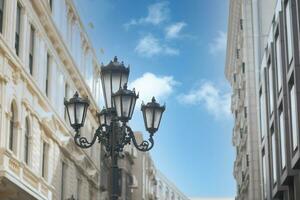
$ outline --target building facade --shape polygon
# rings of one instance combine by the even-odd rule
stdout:
[[[299,53],[300,19],[300,1],[296,0],[269,0],[265,1],[251,1],[252,8],[250,11],[253,17],[251,36],[255,61],[254,68],[255,76],[251,81],[255,82],[256,112],[256,121],[259,126],[257,139],[258,143],[261,180],[260,197],[256,199],[268,200],[296,200],[300,199],[300,177],[299,170],[300,156],[300,151],[299,147],[300,143],[299,131],[300,119],[299,113],[300,99]],[[225,66],[228,68],[232,66]]]
[[[233,93],[231,99],[231,109],[235,119],[232,139],[236,152],[236,159],[234,163],[234,168],[233,172],[237,185],[237,200],[256,200],[260,198],[261,177],[260,173],[258,131],[257,114],[256,105],[257,107],[255,76],[256,78],[255,69],[254,44],[252,36],[253,26],[252,1],[248,0],[243,1],[237,0],[231,0],[230,4],[227,53],[226,62],[226,67],[225,71],[227,80],[231,83]]]
[[[76,146],[73,140],[73,130],[69,125],[64,107],[64,98],[70,98],[77,90],[80,95],[89,97],[90,104],[85,125],[80,134],[90,140],[98,124],[96,114],[99,110],[101,85],[100,84],[100,66],[97,60],[95,52],[91,44],[72,0],[0,0],[0,200],[7,200],[65,200],[73,197],[77,200],[109,200],[109,185],[110,161],[105,154],[104,147],[96,144],[89,149],[82,149]],[[123,159],[120,159],[120,200],[132,200],[151,199],[147,197],[135,196],[136,187],[142,188],[147,186],[141,183],[144,179],[138,180],[135,169],[140,169],[146,166],[137,162],[148,154],[138,154],[132,145],[125,148]]]

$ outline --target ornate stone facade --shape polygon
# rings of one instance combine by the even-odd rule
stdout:
[[[81,96],[88,96],[90,100],[90,105],[85,126],[80,133],[90,139],[94,131],[98,126],[96,114],[99,108],[101,86],[99,77],[100,69],[96,56],[72,0],[0,0],[0,200],[31,200],[36,199],[65,200],[73,196],[77,199],[84,200],[108,200],[109,188],[109,159],[105,157],[105,153],[101,146],[96,144],[92,148],[83,150],[77,147],[73,141],[73,131],[68,124],[64,106],[64,98],[70,98],[77,90]],[[124,158],[119,161],[120,167],[121,187],[120,191],[121,199],[127,200],[132,199],[151,199],[151,197],[134,196],[138,188],[149,187],[137,181],[139,175],[134,169],[143,169],[146,164],[140,164],[139,159],[151,160],[148,154],[137,153],[136,149],[130,146],[125,149]]]

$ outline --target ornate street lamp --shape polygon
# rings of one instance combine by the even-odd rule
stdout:
[[[104,145],[106,150],[111,158],[112,165],[111,166],[111,200],[118,200],[118,154],[122,152],[124,147],[132,142],[137,149],[141,151],[148,151],[153,148],[154,142],[153,137],[155,132],[158,130],[165,107],[157,103],[154,97],[151,102],[142,105],[141,109],[146,129],[150,134],[148,141],[143,141],[139,144],[136,140],[135,136],[131,128],[127,124],[132,117],[137,100],[139,96],[134,89],[130,91],[127,87],[129,73],[129,69],[124,66],[123,62],[119,63],[117,57],[106,66],[101,66],[101,77],[105,102],[105,107],[98,115],[99,126],[94,135],[92,141],[88,141],[86,137],[81,136],[79,131],[84,125],[85,120],[89,103],[88,99],[80,98],[77,92],[75,94],[69,101],[65,100],[65,104],[71,126],[75,131],[74,141],[80,148],[90,148],[97,140]]]

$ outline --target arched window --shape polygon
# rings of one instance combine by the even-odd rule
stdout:
[[[29,119],[30,118],[26,117],[25,124],[25,133],[24,137],[25,135],[24,140],[24,160],[27,165],[29,162],[29,145],[30,129],[30,124]]]
[[[11,107],[11,114],[10,118],[9,131],[9,149],[13,151],[15,151],[15,145],[14,147],[15,140],[14,142],[15,134],[15,129],[16,115],[16,111],[15,107],[12,102]]]

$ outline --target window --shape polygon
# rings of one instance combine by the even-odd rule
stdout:
[[[33,26],[31,24],[30,33],[30,39],[29,54],[29,66],[30,74],[33,75],[33,68],[34,54],[34,50],[35,34],[35,30]]]
[[[49,0],[49,5],[52,12],[53,6],[53,0]]]
[[[14,152],[15,152],[15,133],[16,129],[15,131],[16,114],[15,106],[12,103],[11,108],[10,124],[9,127],[9,149]]]
[[[266,109],[264,96],[261,92],[260,99],[260,126],[261,138],[263,139],[265,137],[266,133]]]
[[[48,144],[44,141],[43,143],[43,147],[42,162],[42,177],[44,177],[45,179],[49,176],[47,176],[48,172],[48,154],[49,148]]]
[[[287,53],[288,63],[289,65],[291,61],[293,56],[292,53],[293,55],[292,38],[292,29],[291,14],[290,5],[290,1],[287,1],[285,8],[286,27],[287,47]]]
[[[242,73],[245,74],[245,62],[243,62],[242,65]]]
[[[4,7],[4,0],[0,0],[0,32],[3,33],[3,21]]]
[[[81,179],[79,178],[77,178],[77,199],[79,200],[81,195]]]
[[[244,107],[244,117],[247,118],[247,107]]]
[[[272,131],[271,135],[272,145],[272,167],[273,179],[273,183],[274,185],[277,181],[277,166],[276,151],[276,138],[275,134],[274,129],[270,130]]]
[[[236,49],[236,58],[239,59],[240,57],[240,49]]]
[[[21,22],[21,12],[22,8],[20,4],[18,3],[17,2],[17,7],[16,20],[16,24],[15,39],[15,50],[17,55],[19,55],[20,38]]]
[[[262,162],[263,174],[263,178],[262,176],[263,180],[263,190],[264,200],[267,196],[267,182],[266,167],[266,158],[265,153],[263,150],[262,158]]]
[[[46,65],[46,86],[45,84],[46,95],[49,96],[49,80],[50,76],[49,78],[50,72],[50,57],[49,53],[47,53],[47,57],[46,60],[47,58]]]
[[[64,200],[65,196],[65,182],[66,176],[65,178],[66,174],[66,167],[67,167],[65,163],[63,162],[62,161],[62,166],[61,171],[62,169],[61,174],[61,200]]]
[[[268,82],[269,86],[268,84],[269,88],[269,107],[270,115],[272,115],[274,107],[274,98],[273,93],[274,95],[273,88],[273,71],[271,63],[269,61],[268,74],[268,78],[269,84]]]
[[[25,124],[25,133],[24,137],[25,135],[24,142],[24,160],[27,165],[29,162],[29,146],[30,130],[30,126],[29,119],[30,118],[26,117]]]
[[[278,91],[280,91],[282,87],[282,63],[281,52],[281,48],[280,39],[278,35],[277,35],[275,43],[277,44],[275,44],[276,56],[276,61],[277,77],[277,86]]]
[[[286,156],[285,139],[285,134],[284,117],[283,112],[281,109],[279,116],[279,123],[280,139],[280,144],[281,160],[281,168],[284,169],[286,165]]]
[[[240,30],[243,30],[243,19],[240,19]]]
[[[250,163],[249,158],[249,154],[247,154],[246,157],[246,165],[248,168]]]
[[[67,99],[69,98],[69,94],[70,90],[69,92],[70,89],[68,83],[65,83],[65,92],[64,90],[65,94],[64,92],[64,98]],[[65,106],[64,109],[64,119],[67,120],[67,111]]]
[[[294,83],[290,89],[290,100],[291,120],[291,126],[292,140],[292,144],[293,150],[296,150],[298,147],[298,141],[297,118],[296,101],[296,93]]]

